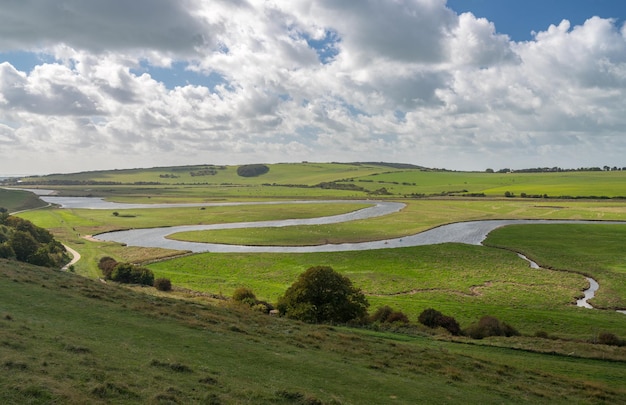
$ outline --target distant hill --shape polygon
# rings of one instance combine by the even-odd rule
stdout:
[[[350,164],[361,165],[374,165],[393,168],[396,169],[408,169],[427,170],[431,170],[429,168],[412,164],[401,163],[379,162],[355,162]]]

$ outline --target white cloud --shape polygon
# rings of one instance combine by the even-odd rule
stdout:
[[[0,63],[0,144],[19,148],[25,160],[9,159],[10,149],[0,147],[0,161],[22,166],[2,171],[28,171],[37,156],[51,157],[42,170],[76,170],[209,162],[391,160],[458,169],[481,169],[503,165],[522,167],[557,165],[572,167],[605,164],[621,166],[625,147],[621,130],[626,127],[626,33],[611,20],[592,17],[583,26],[571,27],[567,21],[538,33],[532,41],[517,43],[498,33],[492,23],[468,13],[458,15],[446,8],[444,0],[344,1],[163,1],[47,1],[12,2],[0,17],[0,49],[36,50],[54,58],[28,72],[20,72],[10,63]],[[149,66],[169,67],[178,60],[203,75],[218,73],[225,81],[210,88],[199,85],[169,86],[150,76]],[[327,58],[310,41],[335,51]]]

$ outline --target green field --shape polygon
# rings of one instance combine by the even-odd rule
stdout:
[[[89,347],[91,364],[100,370],[99,356],[111,356],[110,348],[88,345],[80,307],[116,308],[111,323],[119,326],[127,348],[139,346],[127,369],[120,360],[98,376],[73,374],[70,391],[104,402],[168,402],[155,396],[175,396],[179,402],[198,402],[202,400],[185,373],[162,376],[162,365],[185,364],[201,379],[221,381],[206,392],[227,403],[293,403],[298,394],[322,399],[324,403],[364,403],[364,397],[380,399],[375,403],[418,403],[423,389],[432,386],[439,403],[479,400],[484,403],[522,402],[569,403],[620,403],[625,376],[626,348],[592,344],[602,332],[626,338],[626,316],[613,310],[626,308],[626,269],[623,250],[626,229],[623,225],[522,225],[495,230],[481,246],[450,244],[359,252],[300,254],[199,254],[179,256],[187,252],[133,247],[94,241],[84,237],[111,230],[192,224],[211,224],[325,216],[363,208],[363,204],[318,203],[264,206],[113,210],[96,210],[47,208],[18,214],[45,228],[83,256],[76,266],[78,296],[63,287],[59,297],[52,285],[33,276],[31,288],[47,284],[45,305],[58,307],[57,299],[77,300],[78,309],[54,315],[38,306],[31,312],[2,298],[0,310],[44,324],[37,311],[68,326],[68,330],[54,329],[42,339],[53,342],[52,335],[74,337],[76,347]],[[75,182],[69,185],[42,183],[41,188],[56,188],[60,195],[99,196],[118,202],[202,202],[387,198],[407,204],[400,212],[377,218],[330,225],[228,230],[175,234],[178,239],[252,245],[308,245],[376,240],[411,235],[445,223],[486,219],[581,219],[626,221],[626,192],[626,172],[508,173],[470,173],[420,170],[369,164],[304,164],[271,165],[268,174],[254,178],[237,177],[235,165],[215,169],[215,175],[190,176],[192,171],[208,170],[211,166],[126,170],[49,176],[40,179]],[[256,318],[231,308],[197,307],[203,313],[218,311],[198,321],[188,297],[230,296],[237,287],[250,287],[259,298],[273,303],[304,270],[315,265],[328,265],[351,279],[368,297],[371,313],[384,304],[405,312],[413,324],[408,330],[380,331],[305,326],[280,319]],[[464,328],[485,315],[495,316],[520,330],[522,337],[453,342],[434,340],[424,328],[416,325],[417,315],[430,306],[456,318]],[[149,266],[157,277],[169,277],[179,291],[169,295],[176,301],[152,297],[153,289],[138,289],[134,292],[93,282],[86,293],[82,284],[100,276],[96,263],[104,255]],[[67,400],[57,381],[47,390],[43,379],[34,378],[34,344],[24,343],[28,350],[4,366],[27,370],[32,384],[24,390],[69,402],[85,402],[85,397]],[[262,358],[273,367],[239,367],[225,352],[224,333],[247,359]],[[380,382],[381,388],[341,391],[338,387],[351,384],[350,369],[335,364],[350,358],[348,365],[366,365],[352,377]],[[601,288],[591,303],[600,310],[580,309],[573,304],[587,286],[586,275],[598,280]],[[262,378],[280,381],[268,388],[257,382],[243,391],[233,387],[236,382]],[[47,363],[61,366],[53,374],[60,377],[74,353],[62,353]],[[197,331],[208,331],[217,352],[204,352],[196,343],[208,338]],[[172,354],[163,361],[156,350],[136,343],[143,339],[154,340],[156,346]],[[199,359],[204,356],[224,358],[223,366],[208,369]],[[545,268],[533,269],[513,252],[522,252]],[[149,372],[126,383],[117,372],[134,374],[147,368]],[[173,389],[155,394],[153,382],[162,379]],[[507,374],[491,393],[491,372]],[[290,369],[286,362],[294,358],[303,358],[302,368]],[[174,335],[189,337],[189,347],[180,349]],[[326,370],[333,367],[333,383],[323,388]],[[536,375],[557,381],[553,387],[539,384]],[[99,331],[92,338],[107,341],[109,332]],[[433,347],[445,356],[430,362]],[[338,350],[336,342],[359,342]],[[305,371],[313,368],[314,378],[306,383]],[[447,365],[430,370],[427,365],[443,362]],[[100,325],[108,324],[105,315],[97,315]],[[332,183],[334,188],[312,187],[321,183]],[[387,195],[368,193],[385,187]],[[399,361],[409,354],[420,361]],[[292,353],[277,361],[276,352]],[[28,299],[40,292],[22,291]],[[107,375],[115,380],[109,385],[102,382]],[[10,199],[0,193],[0,206]],[[163,328],[146,324],[157,319]],[[519,198],[523,193],[544,198]],[[452,340],[448,335],[436,334],[439,339]],[[15,398],[24,399],[21,387]],[[251,349],[257,343],[265,349]],[[519,370],[507,370],[514,363]],[[486,197],[466,197],[470,193]],[[15,376],[10,384],[19,385]],[[188,296],[180,291],[195,291]],[[130,332],[141,327],[145,332]]]
[[[66,404],[145,403],[277,404],[355,404],[542,403],[549,404],[624,403],[625,360],[607,361],[603,357],[624,357],[616,348],[582,343],[561,343],[562,348],[545,355],[539,351],[499,348],[496,340],[487,345],[437,340],[418,328],[410,335],[398,333],[304,324],[198,298],[190,299],[160,297],[149,294],[149,289],[133,290],[105,284],[74,275],[0,260],[0,401],[4,403]],[[541,338],[547,352],[552,341]],[[576,355],[562,353],[562,349],[577,351]]]
[[[0,188],[0,208],[5,208],[9,213],[25,210],[38,208],[46,206],[47,204],[40,200],[35,196],[32,193],[21,190],[12,190]]]
[[[626,197],[626,171],[595,171],[528,173],[498,173],[437,171],[421,169],[405,169],[375,164],[286,163],[267,165],[270,169],[268,173],[258,177],[247,178],[236,175],[237,166],[221,166],[213,175],[193,176],[189,174],[214,166],[208,165],[183,167],[105,171],[45,176],[23,180],[43,184],[61,181],[85,182],[85,185],[63,186],[49,186],[67,194],[105,196],[117,199],[126,196],[153,198],[163,201],[174,199],[188,199],[197,201],[206,198],[218,199],[225,198],[247,199],[270,198],[357,198],[370,196],[372,192],[385,188],[388,195],[376,194],[378,198],[442,195],[484,194],[488,197],[501,197],[507,191],[518,197],[524,194],[528,196],[546,196],[550,198],[569,197],[592,197],[605,198]],[[363,191],[357,190],[325,189],[313,186],[330,182],[349,187],[362,187]]]

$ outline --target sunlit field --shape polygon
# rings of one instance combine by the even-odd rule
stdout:
[[[117,365],[125,375],[148,365],[148,378],[164,378],[181,391],[169,395],[182,401],[199,398],[187,379],[161,375],[162,367],[189,369],[201,379],[220,382],[211,397],[236,400],[250,396],[280,403],[285,395],[326,397],[304,388],[285,394],[279,387],[268,390],[253,384],[245,394],[232,388],[233,381],[260,378],[251,368],[240,375],[227,360],[220,363],[220,373],[197,362],[203,356],[225,358],[218,339],[209,353],[195,342],[195,333],[210,330],[213,324],[226,324],[218,333],[252,356],[272,362],[265,352],[256,352],[247,343],[251,336],[256,345],[271,339],[269,346],[290,344],[271,331],[289,329],[290,341],[296,340],[299,360],[309,358],[323,374],[326,366],[338,370],[331,340],[343,341],[355,362],[364,361],[368,370],[388,370],[393,380],[375,376],[383,385],[397,383],[399,376],[414,389],[409,370],[420,370],[429,362],[422,358],[419,367],[391,361],[401,341],[408,346],[402,351],[415,358],[417,352],[445,349],[447,369],[433,368],[430,384],[441,388],[448,399],[456,397],[437,376],[464,385],[465,398],[488,398],[478,380],[490,378],[492,363],[497,371],[521,376],[513,386],[500,384],[493,403],[513,398],[513,391],[536,392],[526,399],[569,398],[578,404],[582,398],[615,399],[625,375],[626,348],[594,344],[603,332],[626,338],[626,316],[614,310],[626,308],[626,286],[623,247],[626,240],[626,227],[619,225],[526,225],[503,227],[491,233],[482,246],[448,244],[369,251],[296,254],[190,254],[184,251],[129,246],[92,239],[91,235],[114,230],[194,224],[211,224],[306,218],[335,215],[365,208],[372,203],[344,201],[386,199],[406,204],[399,212],[376,218],[327,225],[223,230],[173,234],[171,238],[205,242],[258,245],[310,245],[381,240],[411,235],[444,224],[472,220],[497,219],[573,219],[626,221],[626,203],[617,196],[626,195],[626,180],[621,172],[519,173],[472,173],[429,171],[373,165],[315,164],[270,165],[269,173],[255,178],[240,178],[234,166],[219,167],[206,166],[84,173],[46,178],[61,181],[71,179],[75,184],[41,184],[36,187],[55,189],[59,195],[101,197],[111,201],[141,203],[284,202],[280,205],[97,210],[45,208],[17,214],[47,229],[83,256],[73,269],[84,282],[101,277],[97,264],[104,255],[149,267],[157,276],[171,279],[175,291],[157,294],[151,287],[133,288],[132,297],[113,285],[101,287],[76,285],[71,295],[77,309],[94,299],[111,310],[110,320],[116,324],[138,325],[144,340],[155,333],[162,337],[151,341],[171,356],[166,360],[142,347],[132,361]],[[324,329],[318,326],[274,322],[228,305],[228,299],[240,286],[252,289],[258,298],[273,304],[304,270],[326,264],[347,277],[366,294],[372,313],[385,304],[406,314],[413,326],[386,330]],[[431,307],[455,318],[463,329],[488,314],[514,326],[522,336],[469,341],[425,328],[416,322],[420,312]],[[110,384],[72,385],[74,391],[96,392],[109,400],[152,399],[137,380],[126,386],[115,372]],[[51,330],[37,339],[49,342],[52,335],[74,336],[69,345],[112,357],[106,345],[92,345],[70,329],[85,329],[79,309],[64,313],[65,330]],[[566,375],[576,383],[559,388],[559,393],[539,387],[526,374]],[[10,365],[23,364],[26,370],[36,369],[28,359],[41,354],[11,332],[25,350],[11,354]],[[590,303],[598,309],[579,308],[574,304],[588,285],[587,276],[600,282],[600,289]],[[41,398],[66,398],[59,384],[32,377]],[[206,302],[224,312],[199,318],[187,307]],[[285,385],[312,386],[290,376],[264,371],[263,378],[270,376]],[[72,352],[58,354],[54,347],[45,346],[51,363],[68,364]],[[127,342],[135,342],[134,326],[115,331]],[[14,305],[7,309],[10,317],[33,316]],[[48,288],[42,299],[54,307],[59,298]],[[544,268],[532,269],[516,252],[522,252]],[[188,349],[171,349],[185,335]],[[166,316],[163,330],[148,324]],[[363,393],[348,391],[345,397],[357,401]],[[289,204],[289,200],[310,200],[316,204]],[[98,329],[94,336],[104,340],[109,332]],[[74,378],[85,379],[86,371],[79,367]],[[62,367],[51,372],[54,377],[68,371]],[[517,364],[520,370],[508,371],[501,367]],[[74,281],[59,280],[53,284],[73,285]],[[378,390],[367,390],[367,398],[378,395]],[[401,389],[402,396],[410,399],[409,389]],[[22,400],[21,390],[10,398]],[[392,348],[388,352],[369,342]],[[164,329],[176,331],[170,339]],[[117,291],[113,301],[104,298]],[[176,298],[170,304],[158,300]],[[381,353],[370,359],[372,350]],[[338,384],[344,381],[337,372]]]

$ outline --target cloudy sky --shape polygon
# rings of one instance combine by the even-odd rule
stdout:
[[[626,166],[626,0],[167,0],[0,0],[0,173],[42,174],[88,170],[210,163],[227,164],[315,161],[388,161],[459,170],[539,167]]]

